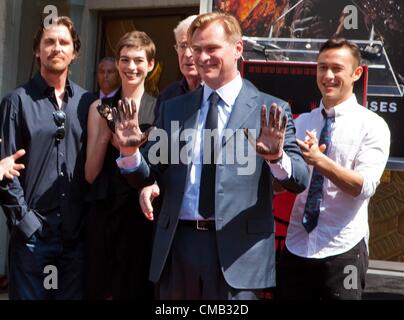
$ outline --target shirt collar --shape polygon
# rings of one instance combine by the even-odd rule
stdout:
[[[104,94],[106,93],[102,92],[101,88],[100,91],[99,98],[101,99],[114,97],[117,92],[118,92],[119,88],[118,88],[114,90],[108,94]]]
[[[70,79],[66,79],[66,82],[65,89],[68,93],[69,97],[72,97],[74,92],[73,91],[73,86],[72,86],[70,81],[68,80]]]
[[[336,118],[350,112],[350,107],[351,109],[352,105],[358,105],[357,100],[355,94],[352,94],[352,96],[346,100],[339,104],[327,110],[324,106],[322,99],[320,105],[320,111],[319,109],[320,113],[322,109],[324,109],[328,116],[335,116]]]
[[[223,86],[219,88],[216,90],[211,89],[205,82],[204,87],[203,100],[204,104],[208,99],[212,91],[216,91],[220,97],[225,103],[226,105],[230,106],[234,105],[234,103],[242,87],[242,80],[239,72],[236,77],[232,80]]]
[[[52,92],[54,91],[54,87],[49,86],[48,84],[39,72],[37,72],[33,79],[36,85],[39,89],[41,93],[48,96],[50,92]],[[69,80],[70,79],[66,79],[65,92],[66,90],[70,98],[71,97],[73,96],[73,88]]]

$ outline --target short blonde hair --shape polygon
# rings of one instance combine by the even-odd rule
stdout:
[[[199,15],[191,24],[188,30],[188,41],[190,44],[193,35],[197,29],[203,29],[212,23],[217,21],[220,22],[224,29],[226,36],[228,42],[234,42],[238,41],[242,39],[242,32],[239,24],[236,18],[229,14],[222,12],[210,12],[212,13],[207,13]]]

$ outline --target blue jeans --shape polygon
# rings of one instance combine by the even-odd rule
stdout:
[[[44,225],[43,231],[36,231],[27,241],[23,236],[21,232],[15,228],[11,233],[9,256],[9,298],[12,300],[78,300],[83,298],[83,282],[84,277],[83,273],[84,263],[83,244],[79,242],[73,244],[65,245],[62,241],[60,231],[51,230],[50,226]],[[50,271],[45,269],[47,265],[55,267],[49,267]]]

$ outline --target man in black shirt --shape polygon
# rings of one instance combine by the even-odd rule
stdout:
[[[95,99],[92,95],[68,79],[69,65],[77,57],[80,47],[80,40],[69,17],[59,17],[48,26],[41,25],[34,39],[33,48],[39,71],[30,81],[12,92],[2,100],[0,108],[0,134],[3,141],[0,153],[2,158],[11,154],[23,147],[27,152],[22,162],[26,170],[12,180],[7,179],[2,182],[1,201],[10,231],[9,274],[9,299],[82,299],[83,259],[81,233],[85,211],[83,197],[86,192],[86,183],[84,177],[84,169],[87,115],[89,105]]]

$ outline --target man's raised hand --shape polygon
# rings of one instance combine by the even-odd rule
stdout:
[[[282,114],[282,108],[273,103],[270,110],[269,124],[267,120],[267,109],[266,105],[262,105],[261,110],[261,123],[260,134],[256,140],[249,132],[247,128],[243,130],[250,143],[255,147],[257,153],[262,156],[265,160],[272,161],[282,158],[285,133],[288,119],[286,114]]]

